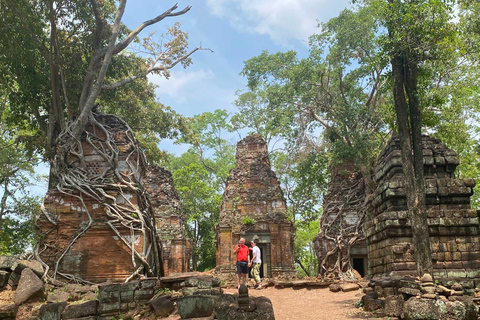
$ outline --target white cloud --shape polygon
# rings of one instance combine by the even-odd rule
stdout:
[[[176,70],[172,72],[169,79],[164,78],[163,76],[157,75],[149,75],[149,80],[159,86],[156,90],[157,95],[162,99],[162,97],[167,96],[173,98],[177,98],[177,101],[184,102],[185,97],[182,93],[186,91],[187,88],[193,87],[209,79],[213,79],[214,75],[211,70],[207,70],[199,69],[200,70],[188,71],[180,71]]]
[[[320,21],[326,21],[337,14],[348,5],[349,0],[236,0],[207,0],[207,3],[211,10],[212,14],[222,18],[228,19],[231,25],[243,32],[256,33],[267,35],[276,43],[280,45],[288,45],[289,40],[293,39],[304,41],[311,35],[317,31],[317,19]]]

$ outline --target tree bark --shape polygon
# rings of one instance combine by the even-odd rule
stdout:
[[[417,272],[420,277],[426,273],[432,274],[433,268],[431,257],[430,239],[426,214],[425,184],[423,170],[423,156],[421,132],[421,113],[416,95],[417,78],[416,65],[411,61],[407,61],[403,52],[395,51],[391,60],[394,83],[394,97],[397,120],[398,132],[400,140],[403,173],[405,177],[405,183],[408,213],[411,225],[415,259],[417,263]],[[406,92],[409,97],[409,101],[406,100]],[[410,112],[410,119],[407,111],[407,107]]]

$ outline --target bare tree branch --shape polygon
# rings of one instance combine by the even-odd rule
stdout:
[[[112,32],[105,56],[97,78],[97,81],[93,87],[91,93],[90,93],[86,102],[82,109],[80,114],[77,120],[76,120],[72,129],[74,137],[79,137],[83,131],[90,115],[94,104],[101,90],[106,73],[112,57],[119,31],[122,17],[125,9],[126,4],[126,0],[121,0],[116,15]]]
[[[169,65],[155,67],[153,64],[146,72],[130,77],[121,80],[111,84],[104,84],[102,87],[103,90],[110,90],[118,88],[137,79],[145,77],[152,72],[168,70],[171,69],[179,63],[185,60],[189,57],[195,52],[199,50],[208,50],[214,52],[210,49],[206,48],[197,47],[181,57]],[[158,56],[154,63],[158,61]]]
[[[168,17],[172,17],[182,15],[189,11],[191,8],[191,6],[186,6],[183,10],[176,12],[172,12],[178,8],[178,4],[176,4],[160,15],[150,20],[146,21],[141,24],[126,37],[123,41],[119,43],[114,47],[113,54],[117,54],[126,48],[135,38],[142,30],[149,26],[157,23]],[[101,49],[93,59],[100,59],[107,51],[107,49]]]

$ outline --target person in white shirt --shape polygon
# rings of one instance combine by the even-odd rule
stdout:
[[[254,288],[257,289],[262,289],[260,275],[261,257],[261,253],[259,248],[256,244],[257,239],[256,241],[254,238],[251,242],[253,257],[249,263],[249,267],[253,267],[251,272],[256,284],[255,284]]]

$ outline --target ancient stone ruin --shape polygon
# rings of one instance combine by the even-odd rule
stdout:
[[[479,211],[470,209],[470,198],[476,183],[474,179],[463,179],[455,177],[455,170],[459,163],[456,153],[434,138],[422,136],[427,203],[427,213],[435,279],[453,279],[465,281],[480,280],[480,238]],[[414,275],[416,271],[416,263],[414,259],[414,249],[412,243],[410,221],[407,217],[406,193],[402,167],[399,139],[393,137],[379,157],[375,172],[376,190],[367,200],[368,209],[366,222],[364,226],[368,247],[368,274],[373,277]]]
[[[146,176],[143,183],[156,221],[157,232],[163,247],[163,266],[165,275],[172,273],[181,273],[189,271],[189,263],[191,255],[191,243],[186,234],[186,220],[185,216],[182,212],[180,200],[173,183],[172,174],[165,169],[155,165],[147,167]]]
[[[237,144],[235,168],[231,170],[225,186],[224,199],[221,207],[219,221],[216,230],[217,254],[216,267],[222,273],[234,273],[236,259],[233,253],[233,249],[241,237],[245,237],[247,245],[253,237],[258,238],[258,245],[261,251],[263,264],[261,270],[261,277],[291,276],[295,274],[293,263],[293,235],[292,223],[286,218],[286,202],[275,173],[271,170],[266,141],[258,135],[253,135],[245,138]]]
[[[47,266],[54,277],[61,276],[70,280],[98,283],[108,280],[119,281],[137,277],[141,274],[149,276],[161,276],[165,272],[180,272],[188,270],[189,244],[184,233],[185,222],[182,216],[179,202],[170,174],[158,167],[148,167],[145,157],[127,124],[116,116],[95,113],[95,117],[86,128],[80,141],[69,142],[65,137],[64,150],[60,146],[53,168],[53,176],[56,180],[54,187],[47,192],[42,209],[42,214],[37,222],[40,239],[35,249],[37,259],[41,261]],[[160,237],[165,243],[164,252],[165,260],[162,264],[162,251]]]
[[[322,276],[337,276],[345,280],[352,280],[359,276],[353,273],[353,269],[357,271],[361,277],[366,276],[367,266],[367,250],[365,238],[363,231],[363,224],[366,211],[364,201],[366,191],[365,180],[362,175],[355,167],[353,161],[348,161],[330,168],[331,176],[326,195],[323,200],[323,213],[320,225],[320,231],[313,241],[319,264],[319,271]]]

